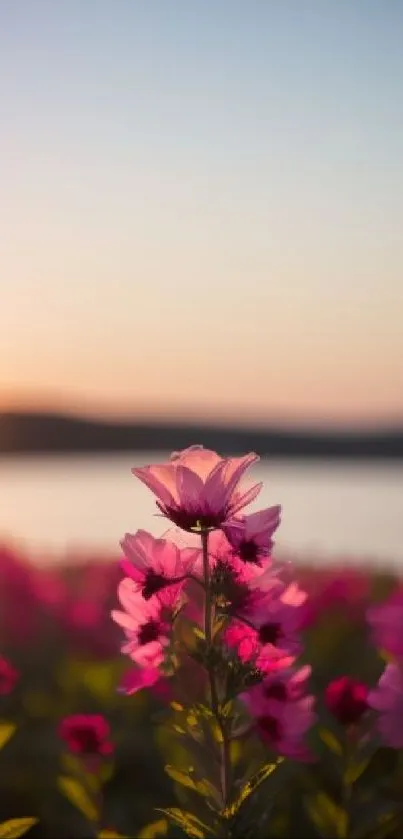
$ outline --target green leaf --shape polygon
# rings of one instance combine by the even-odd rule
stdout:
[[[108,702],[114,693],[115,675],[113,668],[110,667],[110,663],[108,662],[91,662],[86,668],[82,676],[82,681],[85,687],[95,696],[101,701]]]
[[[348,816],[346,812],[340,807],[325,792],[318,792],[314,798],[308,799],[305,803],[307,811],[312,821],[322,835],[333,837],[337,836],[339,839],[343,839],[347,836]]]
[[[371,757],[369,757],[364,759],[359,762],[350,763],[345,771],[344,780],[346,784],[354,784],[361,776],[370,763]]]
[[[170,808],[158,810],[166,816],[172,824],[178,826],[192,839],[206,839],[206,837],[210,837],[215,834],[210,827],[206,825],[190,812],[182,810],[178,808]]]
[[[319,736],[322,741],[328,748],[331,751],[338,756],[342,756],[343,750],[342,746],[335,736],[330,730],[322,728],[319,732]]]
[[[11,819],[0,824],[0,839],[17,839],[22,836],[34,825],[38,823],[38,818],[29,818],[17,818]]]
[[[6,723],[2,722],[4,723],[0,723],[0,750],[4,747],[8,741],[12,736],[16,730],[16,726],[12,723]]]
[[[169,777],[176,782],[186,787],[195,791],[196,789],[196,784],[190,776],[191,769],[190,767],[187,774],[183,772],[170,765],[166,765],[164,768]]]
[[[241,807],[265,780],[272,775],[279,765],[283,762],[283,758],[279,758],[275,763],[270,763],[265,765],[255,773],[252,777],[243,787],[238,797],[235,802],[224,810],[221,814],[225,819],[230,819],[238,812]]]
[[[98,771],[96,778],[96,783],[98,787],[102,784],[106,784],[111,780],[114,775],[115,771],[115,767],[114,763],[109,762],[107,763],[103,763]]]
[[[173,701],[170,703],[170,707],[175,711],[179,712],[184,711],[184,706],[181,704],[175,701]]]
[[[115,830],[111,829],[102,829],[97,835],[97,839],[128,839],[130,838],[123,835],[116,832]],[[138,835],[141,836],[141,834]]]
[[[210,782],[206,779],[202,779],[198,780],[191,777],[191,773],[194,771],[193,767],[189,767],[187,774],[169,764],[164,767],[166,772],[171,779],[185,787],[190,789],[195,792],[204,797],[212,799],[216,804],[220,805],[220,796],[218,792]]]
[[[89,821],[96,822],[99,816],[97,808],[85,789],[80,782],[73,778],[65,776],[58,777],[58,787],[74,807],[80,811]]]
[[[157,837],[163,837],[167,835],[168,827],[168,823],[166,819],[161,819],[151,823],[146,826],[137,834],[139,839],[157,839]]]

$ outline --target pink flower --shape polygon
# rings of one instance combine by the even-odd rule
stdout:
[[[402,724],[403,716],[403,668],[396,664],[388,664],[382,674],[376,688],[369,692],[368,697],[368,705],[372,708],[378,711],[378,726],[383,742],[388,746],[397,749],[403,749],[403,728]]]
[[[368,688],[365,684],[347,676],[343,676],[330,682],[327,687],[325,693],[325,704],[333,715],[341,725],[346,726],[354,725],[359,722],[361,718],[368,708],[367,698],[368,696]]]
[[[85,756],[95,756],[108,755],[112,753],[114,749],[113,745],[110,739],[110,727],[108,722],[102,715],[94,714],[76,714],[64,718],[60,723],[58,731],[59,736],[73,753]]]
[[[61,574],[53,569],[43,568],[37,568],[33,580],[35,595],[40,604],[54,613],[61,609],[66,596],[66,583],[63,579]]]
[[[124,676],[118,688],[118,691],[127,695],[132,695],[145,688],[152,689],[155,694],[163,698],[170,696],[170,690],[168,686],[168,681],[161,674],[160,670],[154,666],[144,667],[142,668],[137,666],[129,670]]]
[[[157,505],[163,514],[181,528],[190,531],[202,528],[215,529],[236,515],[239,511],[256,498],[261,488],[261,484],[257,484],[242,493],[239,489],[239,482],[245,471],[259,459],[254,452],[239,458],[222,458],[216,453],[199,446],[193,446],[180,452],[173,453],[169,463],[136,468],[131,471],[157,496]]]
[[[249,563],[259,563],[270,554],[273,544],[272,536],[280,522],[281,506],[275,506],[258,512],[233,519],[224,523],[222,528],[230,544],[242,561]]]
[[[284,585],[278,577],[281,571],[281,567],[272,565],[271,560],[267,559],[264,566],[243,562],[234,552],[224,533],[220,530],[209,533],[208,540],[208,547],[211,590],[219,611],[223,613],[248,617],[254,614],[260,603],[264,602],[269,592],[284,590]],[[202,558],[200,555],[194,567],[194,575],[203,579],[203,567]]]
[[[301,643],[298,636],[300,606],[306,594],[294,583],[262,594],[262,598],[251,602],[254,608],[250,612],[250,617],[245,623],[245,616],[249,606],[247,602],[243,620],[239,618],[243,611],[237,612],[237,618],[230,623],[224,634],[224,639],[228,646],[235,648],[241,661],[248,664],[264,673],[271,672],[276,669],[290,665],[301,652]]]
[[[299,760],[310,760],[310,754],[304,743],[304,739],[307,732],[313,724],[316,718],[314,710],[314,696],[306,694],[306,682],[310,675],[310,668],[306,666],[298,670],[283,670],[270,674],[260,683],[240,696],[254,720],[257,731],[266,744],[279,754]]]
[[[19,675],[16,669],[9,663],[5,657],[0,656],[0,696],[5,696],[12,692],[18,680]]]
[[[138,588],[146,600],[165,587],[177,582],[184,583],[186,574],[190,573],[200,553],[199,549],[186,548],[181,551],[174,543],[162,538],[156,539],[150,534],[143,530],[138,530],[135,535],[127,533],[121,543],[125,558],[121,562],[121,566],[125,574],[135,581]]]
[[[250,653],[256,667],[264,672],[270,671],[273,667],[275,662],[287,660],[291,663],[301,651],[301,643],[297,634],[299,628],[300,614],[300,608],[306,597],[305,593],[301,591],[295,582],[288,586],[263,593],[263,597],[256,601],[252,601],[254,608],[246,625],[238,620],[226,630],[226,640],[229,645],[238,645],[238,654],[243,661],[248,661]],[[237,617],[242,616],[242,612],[238,610]]]
[[[19,555],[12,549],[0,544],[0,586],[1,598],[0,621],[0,637],[6,639],[11,646],[17,644],[26,646],[35,642],[37,635],[39,612],[34,585],[35,569],[24,557]]]
[[[349,621],[362,622],[365,609],[370,597],[370,575],[362,569],[344,566],[334,567],[324,569],[318,568],[300,571],[299,576],[308,593],[308,598],[303,611],[303,629],[317,625],[317,620],[340,608]]]
[[[250,626],[240,621],[232,621],[224,633],[223,639],[229,648],[235,649],[238,657],[242,663],[248,665],[254,670],[258,670],[262,674],[270,673],[279,669],[283,669],[294,663],[295,656],[276,649],[271,645],[261,645],[258,634],[256,630]]]
[[[138,664],[148,667],[158,667],[164,659],[164,650],[169,644],[170,631],[174,612],[180,591],[180,586],[176,585],[164,589],[157,595],[145,600],[134,582],[128,578],[124,578],[118,586],[118,596],[124,611],[114,610],[112,614],[112,619],[124,629],[127,640],[121,650],[128,655]]]
[[[283,668],[292,664],[297,656],[301,653],[301,644],[292,634],[289,638],[284,632],[280,624],[267,624],[262,633],[250,626],[240,621],[233,621],[224,632],[224,639],[227,645],[236,649],[237,654],[242,662],[264,673],[269,673],[276,669]]]
[[[103,616],[102,604],[83,599],[78,599],[70,604],[70,608],[68,614],[71,629],[95,630],[101,627]]]
[[[380,605],[370,607],[367,611],[367,620],[370,625],[375,645],[380,649],[398,658],[403,658],[403,591],[399,590],[392,595],[389,599]]]

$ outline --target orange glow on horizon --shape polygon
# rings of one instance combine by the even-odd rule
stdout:
[[[115,421],[157,420],[179,422],[203,422],[222,425],[261,427],[305,427],[316,428],[327,427],[375,429],[380,428],[399,428],[403,426],[403,412],[398,409],[394,412],[376,411],[376,406],[370,415],[368,411],[358,410],[346,413],[345,409],[338,412],[322,410],[317,406],[311,411],[279,406],[270,410],[261,405],[247,410],[240,405],[235,405],[217,411],[212,404],[179,401],[168,403],[153,401],[122,401],[103,398],[87,400],[79,397],[71,397],[54,392],[36,392],[33,387],[25,393],[9,390],[0,393],[0,412],[33,412],[56,413]]]

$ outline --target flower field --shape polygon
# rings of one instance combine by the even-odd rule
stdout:
[[[312,566],[277,557],[275,543],[281,522],[280,505],[248,515],[247,506],[259,493],[260,485],[244,486],[244,474],[253,466],[254,456],[222,459],[214,453],[196,447],[174,455],[169,463],[133,470],[155,496],[163,518],[158,540],[141,529],[141,522],[127,522],[134,532],[124,535],[115,556],[65,556],[60,562],[38,567],[13,544],[0,547],[0,837],[125,837],[181,836],[204,837],[399,837],[403,826],[403,588],[397,576],[337,560],[330,566]]]

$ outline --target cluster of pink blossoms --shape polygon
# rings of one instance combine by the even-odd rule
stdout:
[[[175,676],[173,633],[175,623],[185,613],[203,631],[203,614],[192,594],[198,583],[204,590],[204,597],[211,599],[212,613],[220,625],[213,638],[214,651],[227,670],[237,674],[233,688],[234,696],[239,696],[263,739],[278,753],[299,758],[308,756],[303,740],[315,717],[313,697],[306,692],[310,667],[296,668],[295,661],[301,650],[298,634],[306,595],[290,577],[289,567],[277,565],[272,558],[273,536],[280,522],[281,507],[276,506],[248,515],[242,511],[259,495],[261,483],[242,490],[240,484],[246,470],[259,459],[254,453],[238,458],[223,458],[198,445],[172,455],[170,462],[136,469],[132,472],[156,495],[159,511],[176,527],[157,539],[143,530],[125,536],[121,543],[124,555],[121,566],[125,576],[117,588],[121,609],[111,613],[124,632],[126,638],[122,648],[136,666],[127,674],[120,688],[129,694],[146,687],[164,689],[168,680]],[[187,544],[180,534],[181,530],[188,533]]]

